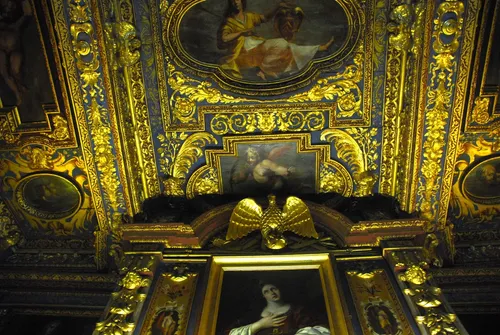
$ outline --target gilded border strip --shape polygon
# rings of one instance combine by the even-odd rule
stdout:
[[[442,181],[437,221],[439,227],[445,227],[450,199],[456,160],[459,147],[459,139],[462,120],[466,104],[465,98],[470,71],[469,71],[474,50],[474,41],[481,0],[468,1],[467,14],[464,31],[460,61],[458,69],[458,74],[455,83],[455,94],[449,130],[447,149],[444,155],[445,161],[444,172],[442,176]]]
[[[109,120],[109,125],[111,130],[112,136],[109,141],[113,143],[114,154],[118,168],[118,174],[116,177],[116,181],[121,182],[122,194],[126,209],[129,214],[133,214],[134,213],[129,193],[128,181],[126,177],[124,161],[122,144],[121,144],[116,113],[116,109],[114,105],[113,92],[109,76],[110,72],[108,64],[104,34],[104,28],[102,24],[97,0],[90,0],[89,8],[94,12],[94,18],[96,39],[98,50],[96,54],[96,56],[101,58],[102,73],[101,74],[104,88],[107,98],[104,103],[107,103],[107,108]],[[105,172],[104,167],[101,171]],[[118,208],[116,206],[115,212]]]
[[[96,215],[100,230],[107,230],[107,217],[100,191],[96,167],[90,139],[89,128],[86,121],[86,114],[79,85],[79,78],[76,69],[75,59],[73,57],[73,50],[68,27],[64,13],[64,3],[68,0],[53,0],[52,5],[56,20],[55,28],[58,35],[63,56],[62,56],[65,67],[68,73],[67,78],[69,88],[71,92],[69,96],[73,103],[81,148],[87,171],[89,186],[91,192],[93,205],[96,211]]]
[[[426,1],[427,13],[425,20],[426,24],[424,31],[424,41],[422,50],[422,60],[421,64],[425,65],[420,68],[420,75],[417,74],[417,83],[419,83],[419,93],[415,95],[418,106],[416,109],[416,115],[417,117],[413,141],[414,151],[412,160],[413,164],[410,163],[412,171],[408,194],[409,194],[407,206],[407,211],[412,212],[416,211],[417,200],[417,194],[419,178],[419,168],[421,164],[423,147],[424,119],[425,113],[428,82],[428,66],[430,55],[432,36],[432,30],[434,11],[434,1]]]

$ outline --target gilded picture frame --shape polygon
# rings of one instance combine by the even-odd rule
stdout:
[[[220,333],[221,325],[216,324],[220,322],[219,313],[231,311],[232,306],[221,300],[222,296],[229,296],[224,293],[225,287],[230,286],[231,275],[239,275],[239,278],[263,276],[274,281],[289,277],[300,278],[301,274],[312,274],[317,277],[319,282],[316,286],[323,298],[325,312],[327,316],[327,324],[323,327],[328,327],[331,334],[348,334],[347,325],[344,312],[344,308],[334,274],[330,254],[305,254],[299,255],[251,256],[216,256],[212,258],[206,292],[203,305],[199,328],[196,334],[205,335],[214,335]],[[237,290],[238,297],[244,298],[244,290]],[[297,282],[293,284],[300,288],[301,282]],[[291,318],[290,313],[286,318]],[[290,276],[294,274],[299,276]],[[222,312],[221,307],[225,309]]]

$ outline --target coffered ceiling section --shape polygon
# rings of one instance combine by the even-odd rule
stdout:
[[[139,213],[143,200],[162,193],[175,196],[214,194],[266,195],[271,192],[301,194],[336,192],[346,196],[367,196],[376,192],[396,197],[406,211],[415,212],[442,228],[450,218],[459,230],[495,225],[500,204],[499,121],[499,63],[497,53],[499,5],[494,1],[297,0],[274,4],[263,0],[132,0],[26,0],[2,9],[2,34],[20,42],[16,48],[0,44],[2,74],[0,81],[0,117],[2,213],[18,222],[21,233],[29,238],[45,235],[69,239],[75,237],[95,242],[98,251],[110,248],[108,236],[118,240],[122,215]],[[97,256],[97,264],[106,262]]]

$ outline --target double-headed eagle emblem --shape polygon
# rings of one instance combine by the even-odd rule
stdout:
[[[271,249],[282,249],[287,243],[283,233],[285,231],[290,231],[302,236],[318,238],[311,215],[307,206],[301,199],[292,196],[288,197],[282,212],[276,203],[276,198],[273,194],[268,196],[269,204],[268,208],[263,211],[261,207],[252,198],[247,198],[239,202],[233,211],[230,220],[228,231],[226,236],[226,240],[234,240],[245,236],[251,232],[260,229],[266,246]]]

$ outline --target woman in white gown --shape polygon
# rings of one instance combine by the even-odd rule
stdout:
[[[276,285],[267,283],[261,285],[261,292],[266,301],[266,305],[259,314],[257,312],[255,316],[249,316],[250,320],[252,318],[257,321],[236,320],[236,326],[232,327],[227,334],[231,335],[266,335],[271,334],[294,335],[329,335],[330,331],[323,326],[316,325],[314,320],[301,306],[285,303],[282,299],[280,290]]]

